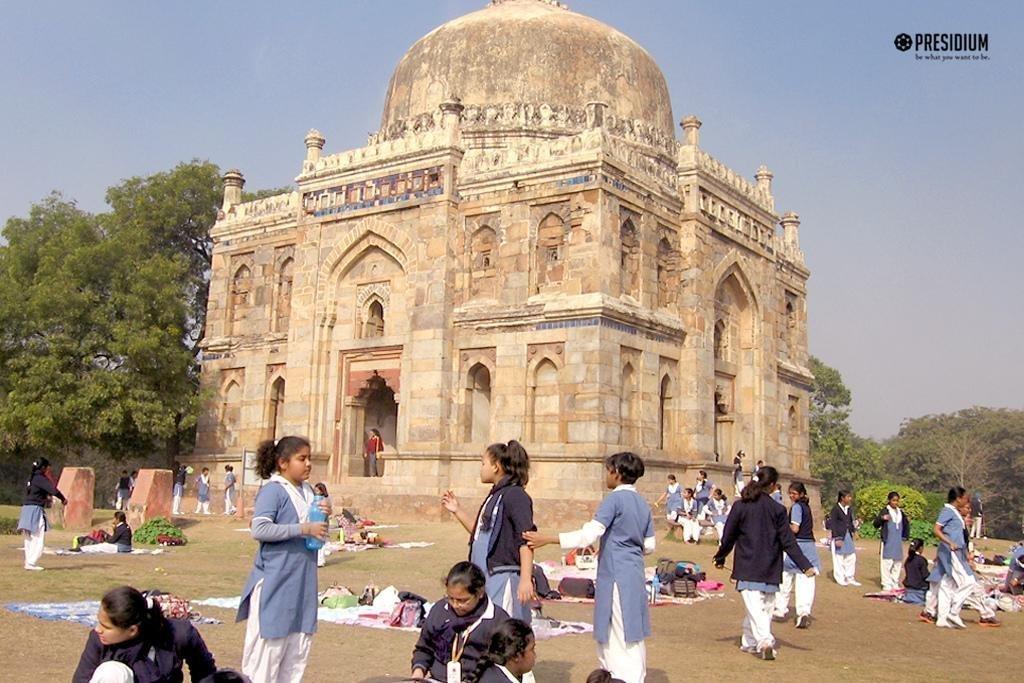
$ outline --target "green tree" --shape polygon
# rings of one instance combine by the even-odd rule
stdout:
[[[827,503],[839,489],[857,489],[881,477],[884,448],[878,443],[855,435],[849,425],[851,394],[843,382],[840,372],[812,356],[809,361],[814,378],[810,403],[810,467],[812,476],[822,479],[824,483],[822,492],[823,500]]]

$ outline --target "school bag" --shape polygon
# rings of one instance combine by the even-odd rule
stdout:
[[[532,578],[536,593],[540,598],[557,600],[562,596],[556,591],[552,590],[549,582],[542,567],[537,564],[533,564]]]
[[[415,628],[421,626],[425,617],[424,600],[418,596],[404,598],[392,610],[388,624],[393,627],[408,628]],[[404,595],[413,595],[403,592]]]
[[[575,566],[579,569],[583,570],[596,569],[598,561],[597,555],[592,547],[589,546],[579,550],[575,557]]]
[[[559,582],[559,591],[562,595],[577,598],[593,599],[595,595],[595,585],[593,579],[578,577],[566,577]]]
[[[188,600],[171,594],[163,593],[155,589],[144,592],[143,595],[151,599],[160,606],[161,610],[166,618],[171,619],[189,619],[193,613]]]

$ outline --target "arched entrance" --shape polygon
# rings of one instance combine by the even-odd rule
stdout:
[[[389,386],[384,378],[376,374],[366,381],[366,386],[360,389],[355,401],[362,405],[362,432],[361,442],[364,447],[371,434],[371,429],[376,429],[380,432],[385,448],[385,453],[389,451],[394,452],[397,436],[398,404],[396,400],[394,390]],[[362,472],[362,465],[359,461],[359,471]]]

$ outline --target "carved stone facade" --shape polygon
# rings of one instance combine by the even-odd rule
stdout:
[[[779,467],[787,478],[808,479],[807,279],[796,214],[776,215],[769,171],[762,166],[751,183],[700,148],[698,119],[684,118],[681,142],[665,127],[672,111],[663,77],[646,52],[614,30],[545,0],[504,0],[436,30],[412,48],[393,77],[381,128],[363,148],[322,157],[323,135],[311,130],[296,192],[241,204],[242,174],[228,172],[223,213],[216,225],[202,385],[211,397],[199,425],[195,463],[235,462],[264,437],[307,434],[325,471],[314,475],[365,495],[435,495],[448,487],[478,495],[478,455],[489,442],[522,439],[533,459],[530,489],[535,499],[585,504],[600,499],[605,484],[599,460],[626,447],[646,457],[648,490],[660,488],[665,473],[703,467],[724,484],[736,450]],[[432,48],[441,40],[450,59],[484,27],[543,52],[545,40],[578,42],[557,49],[601,52],[632,81],[593,89],[594,97],[566,102],[606,73],[564,74],[558,62],[538,61],[532,82],[503,77],[525,69],[488,46],[472,58],[486,61],[491,86],[459,81]],[[348,488],[363,472],[362,445],[374,426],[385,441],[385,475]],[[554,92],[569,93],[557,102],[540,99]]]

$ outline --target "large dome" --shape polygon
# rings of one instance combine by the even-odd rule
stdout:
[[[383,131],[407,119],[436,112],[440,103],[455,95],[467,106],[522,104],[581,109],[591,102],[606,102],[610,113],[621,119],[639,120],[671,138],[674,128],[671,104],[664,76],[652,57],[630,38],[597,20],[572,12],[553,0],[493,0],[488,7],[442,25],[414,44],[396,67],[389,86],[382,118]]]

